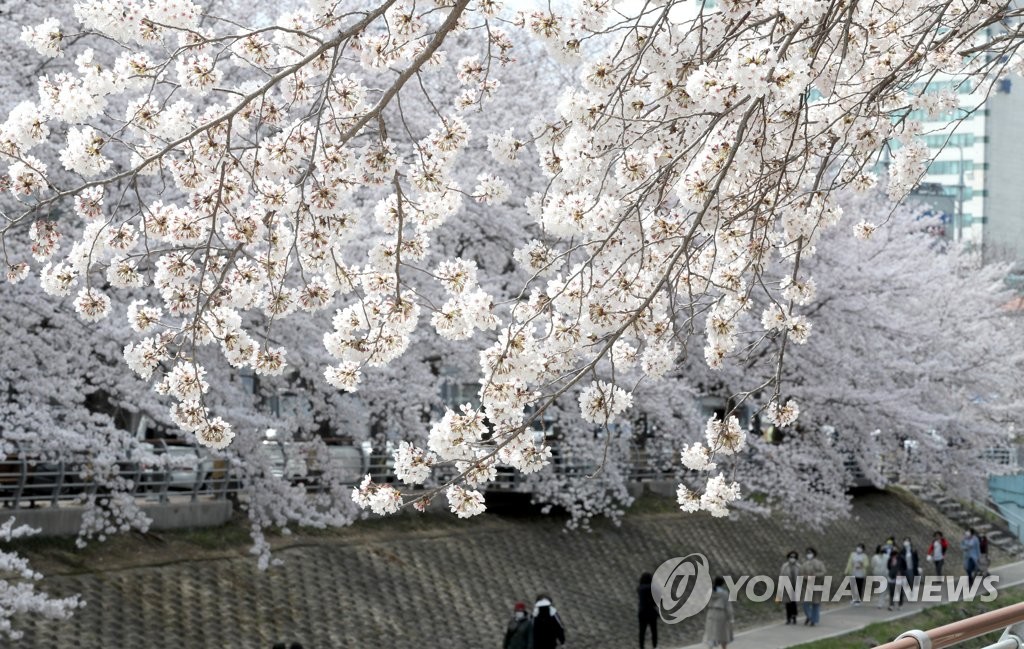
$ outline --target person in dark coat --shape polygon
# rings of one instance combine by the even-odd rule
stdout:
[[[903,546],[900,552],[903,556],[906,564],[906,577],[908,585],[911,589],[913,588],[917,577],[921,572],[918,552],[913,546],[910,538],[905,538],[903,542]]]
[[[637,589],[638,599],[639,634],[639,649],[645,649],[646,630],[649,626],[651,632],[652,646],[656,649],[658,645],[657,627],[658,613],[653,596],[652,589],[653,575],[646,572],[641,575]]]
[[[797,551],[793,550],[788,553],[786,563],[782,564],[780,571],[780,582],[787,579],[786,583],[790,585],[790,588],[784,588],[781,593],[777,596],[777,601],[784,603],[786,614],[786,624],[797,624],[798,616],[797,601],[798,597],[798,584],[799,572],[798,555]]]
[[[989,545],[987,535],[983,533],[979,537],[979,559],[977,563],[978,573],[982,577],[987,577],[991,574],[989,573],[990,561],[988,552],[989,550]]]
[[[552,649],[565,644],[565,633],[563,624],[550,598],[542,594],[537,597],[533,613],[533,649]]]
[[[888,610],[893,610],[893,604],[898,600],[898,606],[902,607],[903,603],[902,598],[902,586],[907,580],[908,569],[906,557],[902,552],[894,551],[890,553],[887,564],[889,581],[889,603]]]
[[[533,622],[527,612],[525,602],[516,602],[514,609],[513,616],[508,625],[505,636],[503,645],[503,649],[532,649]]]

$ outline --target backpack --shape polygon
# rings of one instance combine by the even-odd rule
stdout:
[[[948,548],[948,544],[947,540],[943,537],[940,538],[940,539],[942,550],[944,554],[947,552]]]

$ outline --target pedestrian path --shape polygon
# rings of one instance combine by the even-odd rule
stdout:
[[[729,649],[784,649],[804,643],[834,637],[858,630],[874,623],[894,620],[910,616],[936,604],[910,603],[895,611],[881,610],[872,602],[857,606],[850,604],[822,609],[820,624],[814,627],[804,626],[802,613],[798,625],[787,625],[783,622],[736,633],[734,642],[729,643]],[[1024,584],[1024,560],[993,568],[990,573],[999,577],[998,588],[1003,588]],[[683,649],[707,649],[705,644],[693,644]]]

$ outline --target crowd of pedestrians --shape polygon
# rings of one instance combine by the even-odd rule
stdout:
[[[852,578],[853,604],[858,607],[864,601],[866,581],[869,576],[882,577],[887,583],[887,596],[879,599],[877,607],[892,609],[903,605],[901,595],[905,589],[914,589],[917,578],[926,573],[918,551],[910,538],[904,538],[899,546],[895,536],[889,536],[870,556],[866,553],[864,544],[857,544],[847,559],[845,575]],[[972,527],[967,530],[960,543],[964,568],[971,585],[977,577],[989,576],[988,541],[984,534],[979,536]],[[790,551],[780,570],[780,577],[794,584],[799,577],[823,577],[827,569],[812,548],[807,548],[805,561],[799,561],[797,551]],[[941,531],[936,531],[928,545],[924,561],[931,563],[935,575],[941,576],[950,553],[950,544]],[[821,591],[814,591],[801,601],[805,617],[804,624],[813,627],[820,622]],[[798,624],[797,600],[791,593],[783,591],[777,600],[785,604],[786,624]]]
[[[892,609],[903,605],[901,595],[905,589],[914,589],[916,580],[926,572],[920,554],[910,538],[904,538],[898,546],[893,534],[869,556],[863,543],[857,544],[847,559],[845,573],[851,580],[854,606],[860,606],[865,599],[867,577],[882,577],[887,583],[886,595],[879,599],[877,607]],[[548,595],[538,595],[531,614],[524,602],[516,602],[505,635],[503,649],[555,649],[565,643],[565,628]],[[734,636],[734,612],[725,578],[719,575],[714,581],[706,612],[703,642],[707,647],[727,649]],[[819,625],[823,590],[779,589],[775,602],[783,603],[787,625],[799,625],[799,609],[804,613],[804,626]],[[659,613],[652,590],[653,575],[645,571],[637,584],[638,642],[640,649],[644,649],[649,634],[652,647],[657,648]],[[796,550],[790,551],[780,569],[780,582],[799,584],[801,579],[813,578],[819,584],[828,571],[814,547],[807,547],[802,558]],[[984,534],[980,535],[969,528],[960,542],[964,568],[971,585],[975,578],[988,576],[988,542]],[[928,544],[923,561],[931,564],[935,575],[942,576],[951,551],[950,544],[941,531],[936,531]]]

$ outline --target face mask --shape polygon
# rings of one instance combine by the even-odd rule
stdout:
[[[789,557],[788,561],[791,563],[795,563],[797,560],[797,558],[795,557]]]
[[[904,542],[904,547],[908,549],[911,547],[911,543],[909,542]]]
[[[809,560],[813,559],[815,555],[812,553],[807,553],[806,558]]]
[[[860,546],[859,545],[856,549],[857,554],[858,553],[862,553],[864,552],[864,548]]]
[[[515,614],[515,618],[518,620],[522,620],[526,618],[526,613],[523,611],[516,611]]]

